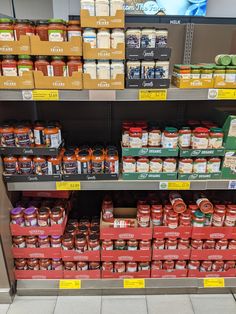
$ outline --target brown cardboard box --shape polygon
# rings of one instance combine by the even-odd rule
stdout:
[[[224,89],[231,88],[233,89],[236,88],[236,82],[225,82],[225,80],[224,79],[220,77],[216,77],[214,80],[214,88]]]
[[[178,78],[174,76],[172,76],[172,84],[179,88],[198,89],[209,88],[213,88],[214,84],[214,80],[212,79],[188,79]]]
[[[29,55],[31,53],[30,48],[30,40],[29,36],[24,35],[20,35],[20,40],[16,41],[0,41],[0,54],[5,55],[10,55],[12,54],[16,55],[21,54],[25,54]]]
[[[120,90],[124,89],[124,75],[122,74],[118,74],[116,77],[116,79],[105,80],[101,79],[91,79],[90,74],[86,73],[83,73],[83,85],[84,89],[97,90]]]
[[[119,10],[117,11],[115,16],[90,16],[88,10],[82,9],[80,11],[81,27],[85,27],[102,28],[102,27],[109,28],[124,28],[125,26],[125,14],[123,10]]]
[[[82,56],[82,41],[81,37],[75,37],[75,36],[71,38],[71,41],[63,42],[59,42],[41,41],[39,37],[40,36],[35,35],[34,36],[30,36],[31,54],[34,55],[43,55],[64,56]]]
[[[38,89],[59,89],[57,90],[63,89],[74,90],[78,90],[82,89],[83,84],[82,83],[82,73],[77,72],[73,72],[71,77],[65,77],[53,76],[55,77],[44,76],[42,72],[40,71],[34,71],[34,76],[35,88]]]
[[[34,84],[33,73],[30,71],[26,71],[28,72],[24,72],[22,76],[0,76],[0,89],[34,89]]]
[[[90,43],[85,43],[84,41],[83,46],[83,55],[84,59],[93,59],[108,60],[112,59],[113,60],[121,60],[125,59],[125,44],[123,43],[119,43],[115,49],[110,48],[110,49],[95,48],[91,48],[91,47]]]

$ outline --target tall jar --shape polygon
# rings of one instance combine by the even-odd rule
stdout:
[[[109,16],[110,10],[109,5],[109,1],[107,0],[96,0],[95,3],[95,10],[96,16]]]
[[[70,41],[72,37],[77,36],[77,37],[81,37],[82,33],[82,30],[80,26],[80,21],[78,20],[69,20],[68,22],[67,31],[67,35],[68,41]]]
[[[98,30],[97,37],[97,48],[108,49],[110,49],[110,44],[111,38],[109,29],[103,28],[102,28]]]
[[[0,41],[14,41],[14,33],[13,20],[8,18],[1,18],[0,21]]]
[[[95,16],[95,1],[93,0],[81,0],[81,10],[88,10],[90,16]]]
[[[40,21],[37,21],[35,30],[36,34],[37,35],[38,35],[41,41],[48,41],[48,21],[42,20],[38,20]]]
[[[48,39],[49,41],[58,42],[62,42],[66,40],[66,28],[64,20],[60,19],[50,19],[48,22]]]
[[[110,0],[110,16],[115,16],[118,9],[119,10],[124,10],[124,0]]]

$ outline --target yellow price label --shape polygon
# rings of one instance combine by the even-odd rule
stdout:
[[[33,90],[32,93],[32,99],[37,101],[38,100],[42,100],[42,101],[46,100],[50,100],[54,101],[59,100],[59,94],[58,90]]]
[[[204,288],[212,288],[225,287],[225,282],[224,278],[204,278]]]
[[[192,184],[188,181],[179,181],[177,182],[168,182],[168,190],[190,190],[190,184]]]
[[[136,289],[145,288],[145,279],[124,279],[123,284],[124,284],[124,288],[129,289]]]
[[[63,181],[60,181],[56,182],[56,190],[64,191],[67,190],[81,190],[81,185],[79,181],[78,182],[68,181],[69,182]]]
[[[70,280],[62,279],[61,281],[60,279],[59,285],[59,289],[81,289],[81,280]]]
[[[154,90],[142,89],[144,90],[139,90],[139,100],[160,101],[167,100],[167,89],[152,89]]]
[[[209,89],[208,94],[208,99],[228,100],[232,100],[236,99],[236,89]]]

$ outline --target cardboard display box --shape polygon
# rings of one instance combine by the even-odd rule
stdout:
[[[54,247],[46,248],[20,248],[12,247],[12,253],[14,258],[62,258],[62,255],[61,248],[52,248]]]
[[[71,191],[23,191],[22,193],[24,197],[32,197],[49,198],[56,198],[69,199],[70,195],[71,195]]]
[[[155,156],[162,157],[177,157],[179,152],[179,148],[171,148],[151,147],[134,148],[126,147],[122,147],[122,156],[132,156],[136,157],[141,156],[148,156],[153,157],[151,156],[157,157]]]
[[[114,217],[117,218],[126,218],[134,221],[135,223],[135,227],[117,228],[112,227],[111,224],[103,221],[101,216],[100,227],[100,239],[105,240],[113,240],[120,239],[127,240],[131,239],[142,240],[151,240],[152,238],[152,226],[146,228],[138,227],[136,218],[137,212],[137,208],[114,208]]]
[[[15,279],[62,279],[63,277],[63,271],[61,270],[17,270],[15,269],[14,271]]]
[[[25,71],[22,76],[0,76],[0,89],[34,89],[34,82],[33,75],[32,71]]]
[[[108,180],[118,180],[119,175],[117,174],[63,174],[63,180],[66,181],[91,181]]]
[[[228,115],[225,121],[223,126],[224,136],[224,144],[226,149],[228,150],[232,150],[236,149],[236,116],[234,115]]]
[[[45,182],[49,181],[52,182],[56,181],[60,181],[62,180],[62,176],[60,175],[36,175],[32,174],[28,175],[24,175],[18,174],[14,175],[10,175],[3,173],[3,180],[6,182]]]
[[[127,262],[132,261],[136,261],[140,262],[145,261],[151,261],[151,255],[152,251],[150,250],[137,250],[133,251],[125,250],[102,250],[101,253],[101,260],[104,261],[125,261]]]
[[[224,156],[225,154],[225,150],[224,148],[216,149],[210,149],[212,148],[206,149],[184,149],[180,148],[180,157],[209,157],[213,156],[217,157]]]
[[[113,60],[124,60],[125,58],[125,44],[123,43],[119,43],[117,46],[117,48],[109,48],[111,49],[103,48],[91,48],[91,47],[90,43],[83,42],[83,58],[86,59],[91,59],[108,60],[112,59]]]
[[[83,73],[83,85],[84,89],[95,90],[123,90],[124,88],[124,74],[118,74],[116,77],[116,79],[107,79],[109,80],[103,79],[91,79],[91,78],[90,74],[86,73]]]
[[[96,270],[78,271],[70,271],[64,270],[63,273],[63,278],[66,279],[100,279],[101,277],[101,272],[100,270]]]
[[[6,156],[7,155],[28,155],[33,156],[31,155],[42,156],[56,156],[59,154],[61,147],[56,148],[44,147],[37,147],[31,146],[33,147],[0,147],[0,153]]]
[[[226,151],[225,156],[223,161],[222,170],[222,178],[225,179],[236,179],[236,150],[232,150],[230,151]],[[235,141],[236,143],[236,140]]]
[[[171,48],[164,47],[162,48],[126,48],[126,60],[147,60],[154,61],[152,60],[166,61],[170,60],[171,54]]]
[[[215,227],[211,226],[209,227],[193,227],[192,229],[192,233],[191,238],[194,239],[200,239],[204,240],[211,239],[234,239],[233,233],[234,234],[233,230],[236,228],[232,227]]]
[[[0,39],[0,54],[3,55],[15,55],[24,54],[29,55],[31,54],[30,43],[30,36],[25,35],[21,35],[19,40],[17,41],[1,41]]]
[[[221,179],[222,175],[221,171],[216,173],[199,173],[201,174],[193,173],[188,174],[184,173],[178,173],[178,179],[181,180],[217,180]]]
[[[63,261],[100,261],[100,251],[86,251],[82,253],[80,253],[74,250],[62,250],[61,254],[62,256]]]
[[[150,278],[150,270],[141,270],[143,271],[134,272],[130,272],[116,273],[108,271],[102,271],[102,278],[106,279],[110,279],[117,278],[115,279],[130,278]]]
[[[224,89],[224,88],[228,89],[232,89],[230,88],[235,89],[236,87],[236,82],[226,82],[223,78],[219,77],[216,77],[214,80],[214,88]]]
[[[236,269],[231,269],[227,271],[217,272],[201,272],[198,270],[189,270],[188,273],[188,277],[202,278],[206,278],[224,277],[235,277],[236,275]]]
[[[166,226],[154,226],[153,231],[153,238],[159,239],[170,238],[191,238],[192,232],[192,226],[182,226],[175,228],[177,229],[172,229]]]
[[[40,71],[34,71],[34,78],[35,88],[38,89],[43,89],[70,90],[79,90],[83,88],[82,79],[82,73],[78,72],[74,72],[73,71],[72,76],[63,77],[55,76],[44,76],[42,72]]]
[[[166,250],[167,249],[159,250],[153,249],[152,260],[189,260],[190,256],[190,249],[186,249]]]
[[[143,89],[166,89],[170,87],[170,80],[168,79],[132,79],[126,78],[126,88]]]
[[[98,28],[124,28],[125,26],[125,14],[124,10],[117,10],[115,16],[90,16],[89,11],[81,8],[80,13],[81,28],[87,27]]]
[[[201,250],[196,250],[192,249],[190,259],[193,260],[236,260],[236,250],[228,250],[230,249],[224,250]]]
[[[188,270],[186,269],[182,270],[174,270],[170,271],[162,270],[151,270],[151,278],[182,278],[187,277],[188,273]]]
[[[214,80],[212,79],[188,79],[178,78],[174,76],[172,76],[172,84],[179,88],[188,89],[201,89],[205,88],[210,89],[208,88],[213,88],[214,84]]]
[[[122,175],[122,179],[125,180],[176,180],[177,178],[177,172],[171,173],[141,173],[138,172],[134,173],[123,173]]]
[[[41,41],[39,37],[40,36],[34,35],[30,36],[30,40],[31,52],[32,55],[61,56],[82,56],[82,38],[80,37],[73,36],[70,41],[59,42],[45,41]]]

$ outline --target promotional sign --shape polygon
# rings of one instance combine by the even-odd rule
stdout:
[[[202,16],[206,16],[207,0],[149,0],[126,0],[125,8],[126,14],[134,14],[157,15],[171,15]]]

